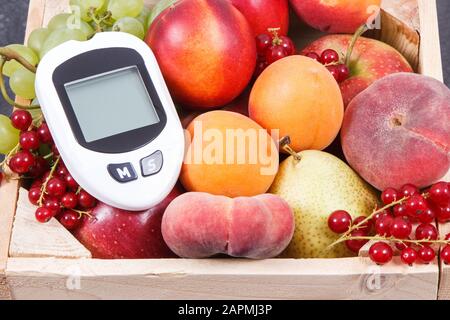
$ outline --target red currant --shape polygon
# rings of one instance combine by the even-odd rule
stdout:
[[[38,207],[35,213],[36,220],[41,223],[45,223],[49,221],[53,216],[53,214],[51,210],[47,208],[43,207],[40,207],[39,209]]]
[[[420,192],[417,187],[411,184],[407,184],[403,186],[402,187],[400,190],[400,195],[403,197],[409,197],[419,193]]]
[[[352,219],[349,213],[345,211],[341,210],[339,210],[334,212],[329,216],[328,221],[328,225],[330,229],[331,230],[336,233],[339,234],[343,233],[347,231],[351,225],[352,221]]]
[[[327,49],[321,53],[320,62],[325,65],[328,64],[332,63],[339,62],[339,55],[335,50],[329,49]]]
[[[409,242],[395,242],[395,246],[398,250],[402,251],[402,250],[411,246],[411,243]],[[405,240],[410,240],[409,236],[408,238],[404,239]]]
[[[392,214],[390,210],[391,209],[386,209],[381,212],[379,212],[373,216],[372,221],[375,223],[378,219],[387,215],[392,216]],[[378,208],[375,210],[379,210]]]
[[[420,224],[417,228],[415,232],[415,238],[418,240],[435,240],[438,238],[438,234],[437,230],[435,226],[431,224]]]
[[[41,179],[35,179],[32,183],[30,187],[30,189],[35,188],[41,188],[42,184],[42,183]]]
[[[36,187],[32,187],[28,192],[28,198],[31,204],[36,205],[38,204],[38,201],[41,195],[41,189]]]
[[[340,78],[338,69],[337,68],[335,65],[330,65],[326,67],[328,70],[332,75],[335,79],[335,80],[339,82],[339,78]]]
[[[82,189],[78,195],[78,203],[82,208],[87,209],[93,208],[96,204],[97,200],[92,196],[90,194],[83,190]]]
[[[400,258],[401,256],[401,261],[405,264],[412,266],[413,264],[417,259],[417,252],[413,248],[409,247],[402,249],[401,253]]]
[[[450,221],[450,204],[445,207],[439,208],[439,210],[437,213],[437,217],[439,222],[444,223]]]
[[[358,253],[361,248],[369,241],[367,240],[357,239],[354,239],[350,240],[344,241],[348,249],[355,253]],[[351,237],[365,237],[366,235],[366,233],[364,231],[360,230],[355,230],[351,232]]]
[[[336,65],[336,69],[338,73],[339,77],[338,82],[342,82],[348,79],[350,75],[350,71],[348,67],[344,64],[338,64],[340,65]]]
[[[444,263],[445,264],[450,264],[450,245],[445,245],[441,250],[440,255],[441,259]]]
[[[72,191],[77,191],[77,190],[79,186],[78,184],[73,177],[69,174],[67,174],[64,178],[65,183],[66,183],[68,189]]]
[[[281,42],[281,46],[284,48],[287,55],[294,55],[296,51],[295,45],[291,39],[285,36],[281,36],[280,38]]]
[[[25,131],[20,134],[20,138],[19,140],[20,146],[24,149],[31,150],[35,150],[39,148],[40,144],[39,137],[36,131]]]
[[[417,219],[424,211],[428,209],[428,206],[426,201],[422,195],[418,194],[413,194],[410,198],[406,200],[405,205],[407,214],[412,218]]]
[[[399,194],[397,190],[393,188],[387,188],[382,192],[381,197],[382,202],[386,205],[388,205],[400,199]]]
[[[309,52],[305,54],[305,56],[317,61],[320,62],[320,57],[317,53],[313,52]]]
[[[373,226],[373,222],[370,220],[368,220],[362,224],[358,228],[358,230],[364,231],[367,234],[369,234]],[[357,225],[366,219],[366,217],[364,216],[360,216],[353,220],[353,225]]]
[[[44,202],[43,207],[48,209],[52,211],[53,216],[56,216],[61,210],[61,206],[59,201],[55,198],[48,198],[44,200]]]
[[[32,117],[30,113],[28,111],[24,110],[15,110],[10,117],[12,126],[17,129],[23,131],[25,131],[31,126],[32,122]]]
[[[269,48],[266,53],[266,60],[269,65],[287,56],[289,56],[288,55],[283,47],[279,46],[273,46]]]
[[[429,197],[432,202],[441,207],[448,205],[450,200],[450,189],[449,185],[445,182],[438,182],[431,187],[429,191]]]
[[[80,225],[81,221],[81,218],[79,214],[71,210],[64,210],[60,217],[59,218],[60,223],[68,230],[72,230],[76,228]]]
[[[369,256],[373,262],[382,265],[387,263],[392,259],[393,255],[393,251],[391,247],[386,243],[382,242],[376,242],[370,247],[369,252]]]
[[[13,156],[11,158],[9,162],[10,169],[14,172],[20,174],[26,174],[35,163],[35,159],[32,153],[27,150],[22,150],[17,153]]]
[[[53,177],[48,181],[46,190],[49,195],[52,196],[56,197],[60,197],[65,194],[66,190],[66,186],[65,182],[61,179],[57,177]]]
[[[394,216],[399,217],[406,217],[408,216],[406,208],[406,206],[402,204],[401,204],[394,206],[393,211]]]
[[[35,178],[42,176],[49,168],[49,165],[47,161],[42,157],[39,156],[35,158],[35,164],[29,169],[28,174],[30,177]]]
[[[62,164],[60,163],[57,168],[56,171],[56,175],[60,177],[62,179],[64,179],[67,174],[69,174],[69,173],[67,169],[64,164]]]
[[[261,60],[263,61],[258,61],[256,66],[254,74],[254,78],[258,78],[261,73],[267,68],[268,64],[265,60]]]
[[[390,232],[392,236],[398,239],[404,239],[408,238],[412,231],[412,225],[408,220],[403,217],[395,217],[390,227]]]
[[[272,42],[272,37],[267,34],[261,34],[256,37],[256,46],[258,55],[263,56],[265,56],[267,49],[271,46]]]
[[[434,260],[435,256],[436,256],[435,252],[431,247],[427,246],[424,246],[420,248],[418,252],[418,256],[421,261],[427,264]]]
[[[375,225],[375,230],[378,235],[383,236],[389,236],[391,235],[391,231],[390,229],[394,219],[392,216],[388,215],[385,215],[376,220]]]
[[[436,211],[437,213],[439,209],[438,209],[432,204],[429,203],[427,204],[428,208],[424,211],[418,217],[419,222],[427,224],[432,222],[435,220],[436,216]]]
[[[37,130],[37,132],[39,136],[40,141],[45,144],[51,143],[52,142],[52,138],[47,124],[46,123],[42,123]]]
[[[61,199],[61,203],[63,207],[69,209],[73,209],[77,206],[78,202],[78,198],[76,194],[72,192],[67,192],[69,193],[64,194],[62,198]]]

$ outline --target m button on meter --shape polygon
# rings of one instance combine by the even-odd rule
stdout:
[[[163,155],[161,151],[157,151],[147,157],[142,159],[141,162],[141,166],[142,174],[145,178],[146,177],[156,174],[161,170],[163,163]]]
[[[137,179],[137,175],[131,163],[122,163],[120,164],[109,164],[107,168],[111,176],[117,181],[121,183],[124,183],[132,181]]]

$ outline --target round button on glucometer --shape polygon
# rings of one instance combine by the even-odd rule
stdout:
[[[117,181],[121,183],[124,183],[132,181],[137,179],[138,178],[136,173],[131,163],[123,163],[119,164],[109,164],[107,168],[111,176]]]

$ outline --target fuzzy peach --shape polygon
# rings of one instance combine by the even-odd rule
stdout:
[[[381,0],[290,0],[291,5],[298,16],[310,26],[325,32],[334,33],[354,33],[360,25],[370,22],[375,18],[381,5]]]
[[[346,158],[351,166],[367,181],[378,189],[383,190],[389,187],[399,188],[406,183],[411,183],[421,188],[428,186],[444,177],[450,168],[450,90],[442,83],[430,77],[409,73],[397,73],[378,80],[367,89],[354,98],[347,108],[341,133],[343,150]]]
[[[276,195],[266,194],[250,197],[240,197],[232,199],[224,196],[216,196],[205,193],[191,192],[177,197],[167,208],[162,219],[162,233],[165,241],[171,250],[181,257],[188,258],[204,258],[219,254],[225,254],[235,257],[243,257],[255,259],[263,259],[277,256],[286,248],[292,238],[294,230],[294,218],[292,210],[284,200]]]
[[[277,172],[279,161],[278,150],[272,137],[261,127],[249,118],[241,114],[234,112],[217,110],[204,113],[194,119],[189,125],[187,129],[190,139],[180,176],[180,180],[184,187],[189,191],[207,192],[217,195],[223,195],[231,197],[259,195],[266,192],[272,183]]]

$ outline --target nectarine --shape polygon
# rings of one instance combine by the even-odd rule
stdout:
[[[280,60],[272,64],[260,75],[255,83],[250,96],[249,107],[250,117],[266,129],[280,129],[280,136],[291,136],[291,147],[296,151],[311,149],[322,150],[330,144],[338,134],[342,122],[344,110],[341,92],[337,83],[329,71],[318,62],[304,56],[294,55]]]

